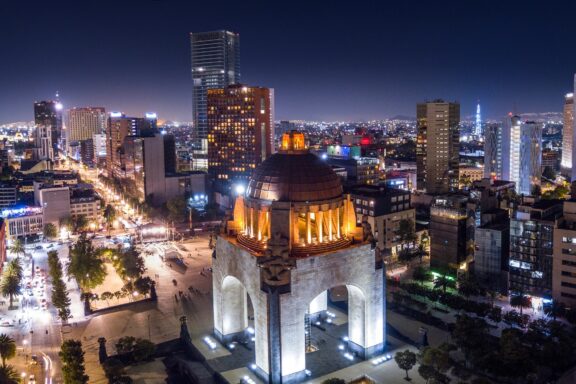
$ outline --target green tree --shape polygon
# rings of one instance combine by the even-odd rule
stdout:
[[[530,308],[531,306],[531,300],[530,296],[526,296],[524,292],[519,292],[518,294],[514,295],[510,298],[510,305],[515,308],[519,308],[520,314],[521,316],[523,313],[523,309],[526,308]]]
[[[10,251],[18,257],[25,254],[25,249],[23,244],[21,240],[19,239],[15,239],[12,244],[9,248]]]
[[[117,214],[116,209],[110,204],[109,204],[105,207],[103,215],[107,225],[108,230],[109,229],[116,218]]]
[[[44,237],[48,239],[53,239],[57,237],[58,236],[58,232],[56,227],[55,225],[51,223],[48,223],[44,225],[43,232]]]
[[[116,258],[113,263],[119,275],[123,278],[128,278],[135,279],[140,277],[145,270],[145,264],[144,260],[140,254],[133,245],[130,248],[117,252]]]
[[[22,292],[22,288],[21,283],[23,276],[23,269],[18,256],[9,262],[5,268],[2,274],[0,281],[0,293],[5,297],[9,297],[10,303],[9,309],[13,309],[13,301],[14,297],[20,295]]]
[[[398,228],[396,234],[399,238],[400,242],[404,244],[413,242],[416,240],[415,229],[415,225],[413,220],[409,219],[403,219],[399,221]]]
[[[152,283],[152,282],[151,278],[146,276],[147,277],[140,277],[136,280],[134,282],[134,287],[136,291],[145,296],[149,294],[151,289]]]
[[[23,277],[23,269],[21,261],[19,257],[17,257],[8,262],[8,263],[6,267],[6,273],[15,276],[20,281]]]
[[[65,384],[87,384],[89,379],[88,375],[85,374],[84,359],[84,354],[81,342],[76,340],[65,340],[62,345],[59,354],[62,364],[62,370]]]
[[[453,366],[453,362],[449,354],[453,347],[448,344],[443,344],[436,348],[434,347],[426,347],[422,349],[419,355],[420,364],[432,367],[436,371],[442,373],[447,371]]]
[[[452,339],[465,355],[467,363],[473,356],[475,358],[486,353],[486,344],[488,332],[488,326],[485,320],[478,318],[473,318],[466,315],[460,315],[456,322],[452,331]]]
[[[100,295],[100,299],[106,301],[108,306],[109,306],[109,300],[113,298],[114,298],[114,294],[112,292],[106,291]]]
[[[74,232],[78,232],[85,231],[87,228],[89,223],[87,217],[84,215],[78,215],[74,217],[73,218],[73,224]]]
[[[147,339],[137,338],[134,344],[133,349],[133,355],[134,361],[138,362],[145,361],[150,359],[154,353],[156,347],[154,343]]]
[[[110,358],[105,360],[102,366],[109,381],[115,383],[115,380],[124,375],[125,369],[124,364],[119,360],[114,358]]]
[[[8,365],[0,367],[0,383],[5,384],[17,384],[21,383],[20,376],[16,370],[12,366]]]
[[[551,305],[544,307],[544,311],[547,315],[552,317],[554,321],[558,318],[556,317],[561,317],[565,316],[566,312],[566,305],[563,303],[556,300],[553,300]]]
[[[434,378],[436,376],[437,372],[435,368],[431,366],[423,364],[421,364],[418,369],[418,373],[425,381],[426,379],[426,384],[428,384],[430,380]]]
[[[397,364],[400,369],[405,370],[406,374],[405,380],[411,380],[407,372],[412,369],[416,363],[416,354],[410,350],[406,349],[405,351],[401,352],[401,351],[396,353],[394,358]]]
[[[446,293],[447,288],[450,284],[450,280],[445,272],[444,274],[437,275],[434,280],[434,287],[435,289],[442,288],[443,293]]]
[[[135,342],[136,342],[136,338],[131,336],[124,336],[119,339],[115,346],[116,348],[117,354],[121,354],[128,353],[133,351]]]
[[[106,271],[105,266],[98,252],[93,246],[91,241],[87,238],[84,232],[70,250],[69,255],[68,274],[74,277],[83,291],[88,292],[92,289],[103,283],[106,275]]]
[[[166,204],[168,211],[168,216],[169,220],[177,222],[183,222],[186,218],[187,206],[187,202],[185,196],[181,196],[170,199]]]
[[[422,286],[425,281],[431,281],[433,278],[431,273],[425,268],[421,266],[419,266],[413,270],[413,278],[414,280],[420,282]]]
[[[14,358],[16,355],[16,341],[9,336],[5,334],[0,334],[0,357],[2,361],[2,367],[6,367],[7,360]]]

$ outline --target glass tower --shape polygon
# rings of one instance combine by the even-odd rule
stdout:
[[[219,31],[190,33],[191,45],[191,58],[193,86],[193,137],[197,149],[207,152],[208,123],[207,118],[207,89],[222,89],[230,85],[240,82],[240,41],[239,34],[225,30]]]

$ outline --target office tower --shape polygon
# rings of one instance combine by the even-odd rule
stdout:
[[[458,188],[459,176],[459,135],[460,105],[456,103],[445,102],[441,100],[435,100],[431,102],[417,104],[417,145],[416,149],[417,161],[417,189],[424,190],[429,193],[445,193]]]
[[[453,271],[457,270],[466,261],[467,251],[467,243],[470,238],[467,229],[468,209],[467,211],[468,197],[464,195],[446,195],[436,197],[433,202],[430,209],[430,265],[432,269],[442,272]]]
[[[115,172],[119,172],[119,168],[121,165],[121,155],[120,151],[125,138],[128,136],[154,136],[157,131],[157,117],[155,113],[146,113],[146,117],[142,118],[128,117],[119,112],[111,112],[106,127],[106,169],[109,177],[115,176]]]
[[[105,109],[102,107],[84,107],[80,108],[73,108],[68,111],[68,122],[67,126],[68,138],[68,142],[92,139],[93,135],[105,132],[106,126],[106,118]]]
[[[477,137],[477,138],[481,138],[483,133],[482,131],[481,112],[481,108],[479,102],[477,105],[475,119],[475,127],[474,132]]]
[[[485,138],[484,147],[485,154],[484,161],[484,178],[499,179],[503,179],[503,170],[504,166],[503,161],[503,128],[501,124],[489,124],[485,127],[484,134]]]
[[[563,134],[562,151],[561,170],[562,174],[575,180],[572,170],[573,159],[574,153],[573,154],[574,140],[574,93],[569,93],[565,95],[563,111]]]
[[[208,171],[214,180],[247,180],[256,166],[272,154],[273,143],[274,111],[274,98],[273,89],[258,87],[250,87],[238,84],[221,89],[208,89],[208,124],[209,128],[208,141]]]
[[[212,89],[220,89],[240,82],[240,39],[239,34],[225,30],[219,31],[190,33],[191,47],[191,59],[193,86],[193,136],[197,149],[202,152],[197,154],[206,157],[208,132],[207,101],[207,90]]]
[[[58,142],[61,136],[62,130],[62,104],[57,101],[41,101],[34,103],[34,117],[36,130],[35,137],[35,145],[37,149],[37,156],[39,160],[53,160],[58,152]]]
[[[506,217],[503,219],[485,224],[475,229],[475,239],[474,272],[483,284],[492,289],[505,295],[508,294],[509,247],[510,233],[510,220]]]
[[[563,201],[563,217],[559,220],[557,228],[554,229],[553,254],[553,268],[552,287],[554,300],[564,303],[571,307],[576,306],[576,206],[576,201]]]
[[[96,167],[101,168],[105,166],[106,158],[106,146],[107,142],[105,132],[100,134],[94,134],[92,138],[93,145],[94,149],[94,155],[93,162]]]
[[[563,205],[561,200],[542,200],[532,203],[523,203],[518,208],[510,222],[510,232],[509,289],[513,292],[520,292],[541,297],[550,297],[552,293],[553,254],[554,249],[553,242],[555,229],[558,225],[558,221],[562,214]]]

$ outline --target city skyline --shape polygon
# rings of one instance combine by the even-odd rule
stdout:
[[[185,5],[147,0],[135,8],[125,4],[101,7],[79,15],[75,7],[68,7],[66,2],[55,4],[39,13],[14,3],[1,5],[2,12],[13,16],[0,27],[5,37],[0,45],[7,60],[1,63],[3,91],[0,95],[0,122],[32,119],[31,101],[51,99],[58,89],[66,108],[97,105],[135,115],[155,110],[162,119],[192,121],[189,33],[225,29],[240,33],[242,40],[242,81],[248,85],[276,88],[277,119],[336,120],[368,120],[402,115],[415,116],[415,103],[438,98],[460,102],[463,116],[473,115],[477,99],[481,99],[484,118],[499,118],[509,112],[561,112],[564,94],[570,91],[575,54],[563,48],[568,42],[571,4],[549,4],[542,6],[534,2],[523,3],[522,7],[494,2],[484,7],[450,2],[442,6],[422,3],[417,6],[362,3],[353,9],[338,5],[307,4],[304,13],[298,5],[235,4],[217,9],[205,4]],[[555,20],[527,28],[522,20]],[[134,19],[149,20],[149,24],[124,23],[127,13]],[[527,60],[517,61],[518,54],[525,54]]]

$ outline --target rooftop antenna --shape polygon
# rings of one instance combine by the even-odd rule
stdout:
[[[59,101],[59,91],[57,90],[55,94],[56,100],[57,101]]]

